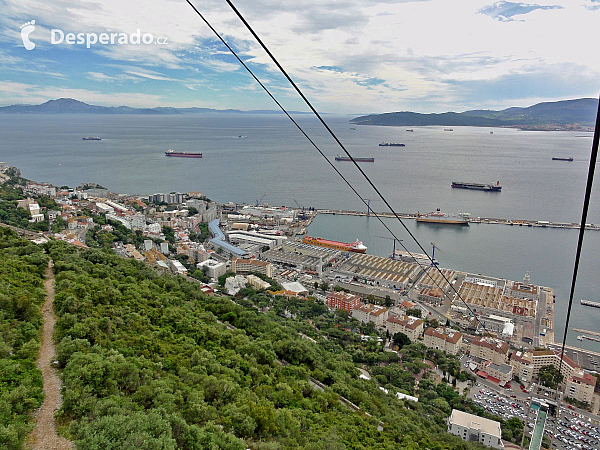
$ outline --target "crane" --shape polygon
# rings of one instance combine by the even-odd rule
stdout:
[[[257,207],[261,204],[265,197],[266,197],[267,193],[265,193],[261,198],[256,200],[256,202],[255,206]]]
[[[435,253],[436,247],[440,253],[441,251],[442,250],[438,248],[434,242],[431,242],[432,248],[432,261],[431,266],[436,266],[440,264],[436,261],[435,260]]]
[[[370,202],[372,201],[376,201],[379,199],[372,199],[362,198],[362,200],[367,202],[367,217],[370,217],[370,210],[371,212],[370,206]]]
[[[302,209],[302,213],[301,220],[305,220],[306,219],[305,212],[304,214],[305,207],[300,205],[296,199],[294,198],[292,198],[292,199],[297,206]]]
[[[393,245],[392,260],[395,260],[396,242],[401,242],[404,240],[388,237],[380,236],[376,236],[374,237],[391,240],[393,241]]]

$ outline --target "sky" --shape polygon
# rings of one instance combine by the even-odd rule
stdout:
[[[479,0],[232,0],[242,14],[319,111],[341,114],[355,114],[395,111],[439,112],[528,106],[539,102],[597,96],[600,92],[600,0],[538,1],[531,3]],[[36,104],[65,96],[96,105],[146,107],[164,106],[250,109],[277,109],[271,101],[184,0],[0,0],[0,105]],[[192,0],[197,8],[288,109],[308,110],[224,0]],[[80,44],[52,43],[52,35],[58,41],[61,33],[114,34],[114,43]],[[151,34],[152,44],[129,43],[139,28],[140,35]],[[23,31],[36,48],[26,50],[22,37]],[[128,36],[128,44],[117,42],[124,33]]]

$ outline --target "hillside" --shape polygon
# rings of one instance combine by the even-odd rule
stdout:
[[[589,98],[541,103],[525,108],[514,107],[499,111],[489,110],[473,110],[460,113],[451,112],[436,114],[425,114],[410,112],[395,112],[363,116],[352,119],[351,123],[359,125],[402,126],[478,126],[501,127],[514,127],[526,129],[585,129],[594,125],[598,108],[598,100]]]
[[[134,108],[126,106],[110,107],[91,105],[84,102],[69,98],[59,98],[61,99],[51,100],[39,105],[13,105],[0,107],[0,114],[95,114],[148,114],[152,115],[161,114],[171,115],[186,114],[218,113],[225,114],[231,113],[244,114],[281,114],[281,111],[275,110],[258,110],[246,111],[230,109],[221,110],[217,109],[196,107],[186,108],[165,107],[147,108]],[[305,114],[301,112],[294,111],[295,114]]]
[[[415,390],[413,377],[421,370],[424,347],[416,343],[404,347],[402,361],[409,373],[398,364],[398,356],[361,341],[355,333],[342,330],[349,318],[325,313],[321,303],[295,299],[273,298],[265,293],[248,290],[234,302],[227,297],[209,297],[201,294],[196,284],[180,277],[160,276],[141,263],[117,257],[109,251],[89,250],[80,253],[62,242],[50,242],[45,248],[54,262],[56,286],[55,306],[58,317],[55,330],[58,362],[63,372],[64,402],[58,418],[78,449],[132,449],[136,448],[319,449],[326,448],[397,449],[484,449],[478,443],[468,443],[446,433],[445,419],[453,407],[481,413],[445,382],[436,385],[425,377]],[[379,390],[380,381],[394,393],[399,385],[420,398],[419,403],[400,400]],[[459,363],[434,350],[427,355],[439,365],[453,371]],[[364,361],[376,374],[377,381],[359,379],[355,361]],[[338,320],[341,325],[328,325],[328,339],[307,321],[311,317],[320,321]],[[361,408],[359,413],[339,401],[340,394]],[[314,338],[316,343],[302,338],[298,330]],[[267,313],[258,312],[257,305],[272,309]],[[285,311],[295,314],[296,319],[285,319]]]

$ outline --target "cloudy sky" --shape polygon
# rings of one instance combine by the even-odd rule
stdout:
[[[234,0],[235,4],[320,111],[348,114],[406,110],[429,112],[532,105],[537,102],[582,97],[596,97],[600,91],[600,0],[572,0],[520,2],[473,0]],[[188,106],[247,109],[275,109],[273,104],[183,0],[1,0],[0,5],[0,104],[36,104],[54,98],[69,97],[95,104],[141,106]],[[194,0],[196,6],[289,109],[307,110],[223,0]],[[116,44],[51,44],[51,29],[69,33],[149,33],[167,44]],[[35,19],[35,29],[28,35],[35,48],[26,51],[21,36],[21,25]]]

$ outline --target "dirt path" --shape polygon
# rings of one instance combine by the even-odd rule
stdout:
[[[30,448],[37,450],[60,450],[73,448],[72,443],[66,439],[58,436],[54,419],[54,414],[60,407],[62,403],[61,388],[61,382],[57,375],[56,370],[50,366],[55,357],[55,346],[53,340],[54,327],[56,320],[53,309],[54,293],[54,275],[50,263],[46,272],[46,277],[44,284],[47,294],[46,300],[42,308],[43,321],[42,342],[39,359],[36,366],[42,371],[43,381],[43,389],[45,396],[44,402],[37,414],[35,427],[30,436]]]

